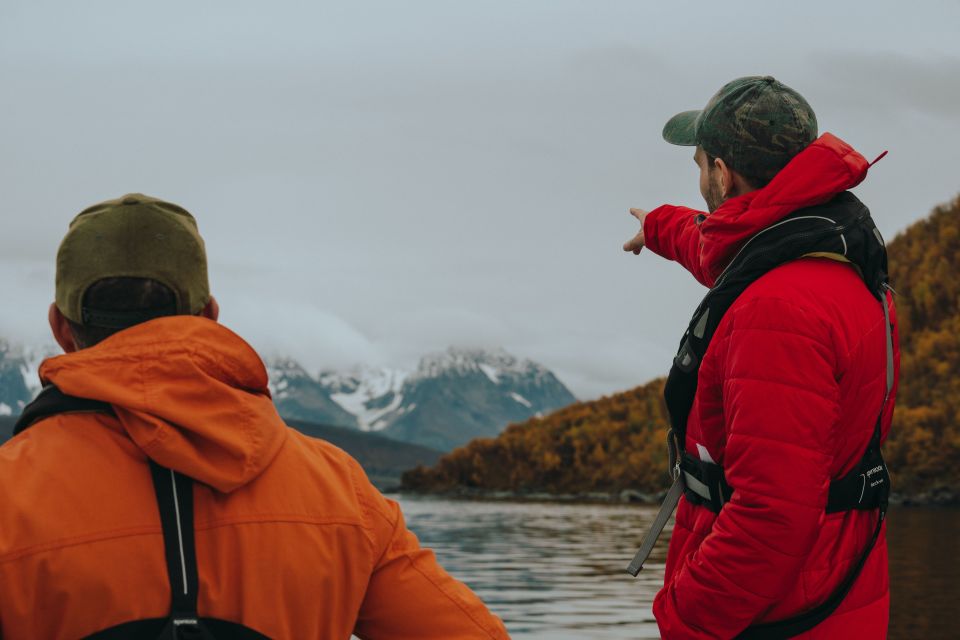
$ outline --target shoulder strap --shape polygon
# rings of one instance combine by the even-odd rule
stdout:
[[[66,395],[54,385],[47,385],[32,402],[25,407],[23,412],[16,422],[13,431],[14,435],[18,434],[37,422],[57,414],[83,412],[113,413],[113,408],[109,403]]]
[[[171,469],[163,468],[151,459],[149,462],[162,526],[168,577],[171,591],[171,611],[166,625],[157,640],[173,640],[177,638],[188,638],[200,640],[214,640],[200,620],[197,612],[198,578],[194,533],[193,480]]]

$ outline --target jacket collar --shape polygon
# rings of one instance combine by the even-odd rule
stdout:
[[[867,160],[844,141],[829,133],[825,133],[796,156],[763,188],[728,200],[700,222],[700,260],[709,285],[713,286],[716,279],[743,244],[753,235],[799,209],[824,203],[863,181],[869,168]]]

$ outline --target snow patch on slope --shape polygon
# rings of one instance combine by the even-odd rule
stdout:
[[[499,373],[497,369],[490,365],[485,363],[479,363],[478,366],[481,371],[495,384],[499,384]]]
[[[347,411],[356,416],[361,429],[365,431],[376,431],[388,426],[383,418],[401,407],[404,399],[401,390],[410,372],[403,370],[380,368],[359,368],[347,373],[324,372],[319,375],[319,382],[330,391],[331,398]]]
[[[515,392],[510,392],[509,394],[512,399],[521,404],[531,409],[532,405],[526,398]]]

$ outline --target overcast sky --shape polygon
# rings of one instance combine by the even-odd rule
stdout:
[[[637,230],[628,207],[652,208],[665,202],[702,207],[691,149],[666,145],[659,135],[665,121],[677,111],[701,107],[724,82],[743,75],[772,75],[801,92],[816,109],[821,128],[847,140],[869,158],[891,150],[856,192],[868,204],[887,239],[960,191],[960,2],[613,2],[507,1],[305,2],[91,0],[59,3],[5,0],[0,3],[0,284],[5,294],[0,335],[30,344],[47,340],[46,307],[52,299],[55,249],[73,215],[89,204],[136,190],[171,200],[195,213],[209,250],[212,289],[222,305],[222,321],[263,351],[293,354],[312,370],[358,365],[413,366],[421,354],[450,346],[501,346],[551,367],[581,399],[625,389],[665,373],[690,314],[704,291],[683,269],[646,252],[637,258],[619,249]]]

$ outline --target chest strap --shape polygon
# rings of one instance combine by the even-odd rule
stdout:
[[[830,484],[826,510],[828,514],[854,510],[873,510],[887,505],[891,483],[879,444],[881,423],[879,417],[874,434],[858,465],[843,477]],[[700,460],[685,452],[679,459],[679,470],[683,481],[685,498],[692,503],[706,508],[715,513],[719,514],[725,503],[729,501],[734,490],[726,481],[723,467],[717,464]]]

